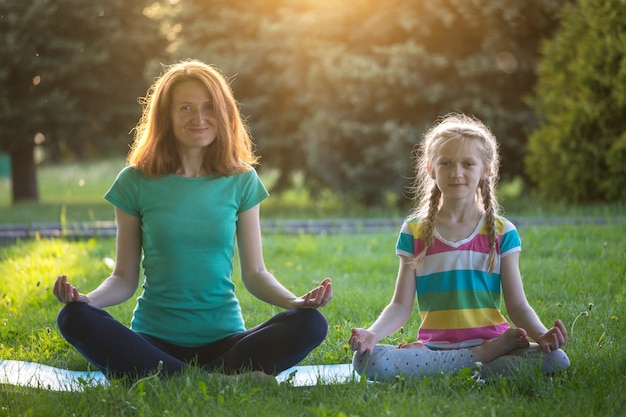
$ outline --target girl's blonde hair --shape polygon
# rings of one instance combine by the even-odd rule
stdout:
[[[145,98],[139,99],[142,106],[142,115],[135,129],[134,141],[127,159],[128,164],[137,168],[152,177],[175,173],[181,163],[176,147],[176,143],[172,130],[171,110],[173,89],[182,82],[197,81],[206,87],[212,101],[213,109],[217,122],[217,135],[205,153],[203,166],[210,175],[219,174],[227,176],[246,171],[250,166],[258,163],[258,159],[254,154],[252,142],[248,129],[241,117],[238,106],[230,86],[223,75],[213,66],[194,60],[187,60],[167,67],[149,89]]]
[[[477,204],[482,204],[485,212],[485,224],[488,234],[488,240],[491,248],[487,262],[487,268],[490,274],[494,271],[498,261],[497,249],[498,243],[496,224],[496,219],[500,211],[500,207],[494,192],[498,178],[499,162],[498,145],[495,137],[488,127],[477,119],[463,114],[454,113],[440,118],[425,134],[423,140],[416,149],[414,157],[416,174],[411,190],[414,196],[416,205],[409,218],[418,219],[422,222],[423,231],[424,247],[411,263],[416,270],[424,261],[427,249],[433,244],[433,239],[436,215],[441,205],[441,193],[435,181],[430,175],[428,169],[429,165],[434,167],[434,162],[441,148],[446,144],[452,141],[477,141],[481,155],[482,161],[486,169],[486,176],[480,181],[476,191],[476,198]]]

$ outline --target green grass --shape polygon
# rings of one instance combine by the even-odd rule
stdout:
[[[42,165],[37,169],[40,202],[11,205],[11,181],[0,175],[0,224],[67,223],[67,224],[94,221],[114,221],[114,214],[111,205],[102,198],[125,163],[121,157],[101,160],[71,163],[60,165]],[[321,190],[318,195],[312,195],[301,175],[294,175],[294,188],[274,194],[262,204],[262,219],[372,218],[404,218],[412,205],[405,197],[389,196],[387,205],[382,207],[365,207],[347,197],[342,197],[327,190]],[[520,180],[514,180],[502,184],[498,191],[507,217],[566,217],[570,218],[591,217],[623,216],[626,211],[626,202],[619,203],[581,206],[541,202],[529,191],[524,188]],[[270,190],[277,179],[278,172],[270,169],[260,169],[261,177]]]
[[[11,205],[11,181],[5,177],[0,177],[0,217],[2,223],[25,224],[37,223],[60,222],[63,217],[74,222],[80,222],[100,220],[105,221],[114,219],[113,209],[103,198],[104,193],[108,190],[120,169],[125,165],[123,159],[109,159],[84,163],[73,163],[61,165],[44,165],[39,167],[37,174],[38,179],[39,203],[24,202],[15,205]]]
[[[546,324],[562,318],[571,334],[566,350],[573,364],[569,370],[552,378],[528,374],[515,381],[504,380],[482,386],[463,376],[445,376],[380,384],[355,383],[304,388],[286,386],[259,386],[246,380],[228,384],[195,372],[167,381],[148,380],[132,388],[117,384],[104,388],[87,387],[83,393],[63,393],[0,385],[0,416],[128,416],[146,415],[198,416],[202,415],[239,416],[355,416],[526,415],[611,416],[623,415],[626,366],[625,334],[626,254],[624,204],[586,207],[540,204],[515,180],[499,188],[507,217],[602,217],[607,223],[557,226],[527,224],[519,228],[524,242],[521,264],[528,299]],[[334,279],[335,298],[324,310],[330,325],[327,340],[307,357],[303,364],[348,363],[352,355],[345,344],[352,326],[369,326],[392,296],[397,264],[394,252],[395,232],[347,235],[264,235],[266,264],[293,292],[302,293],[328,275]],[[54,319],[60,306],[50,294],[56,275],[64,273],[85,292],[97,285],[109,272],[115,249],[113,239],[101,238],[81,241],[53,240],[31,240],[0,247],[0,359],[28,360],[71,369],[88,369],[89,365],[58,333]],[[101,198],[123,165],[121,158],[101,161],[41,167],[38,172],[41,203],[10,206],[10,181],[0,176],[0,223],[78,222],[113,219],[113,209]],[[298,218],[403,217],[408,207],[364,208],[324,190],[319,196],[312,196],[301,179],[292,190],[273,196],[262,204],[263,219]],[[243,288],[236,272],[234,277],[248,326],[269,318],[278,310],[251,297]],[[416,333],[418,322],[414,317],[404,328],[388,338],[389,343],[409,342]],[[129,323],[133,302],[108,309],[122,322]],[[276,172],[262,172],[265,183],[271,188]]]
[[[44,223],[106,221],[114,220],[113,207],[102,198],[125,163],[122,159],[107,159],[85,162],[78,162],[60,165],[43,165],[38,168],[39,203],[23,202],[13,205],[11,201],[11,181],[5,177],[0,177],[0,223],[11,224],[23,224]],[[326,190],[320,191],[319,195],[311,195],[300,175],[294,175],[294,188],[280,193],[275,193],[262,204],[263,217],[267,219],[292,218],[391,217],[405,216],[406,207],[365,208],[354,202],[345,199]],[[270,190],[277,179],[277,170],[260,170],[264,183]]]
[[[572,362],[570,369],[556,376],[525,375],[516,381],[505,380],[479,386],[465,376],[445,376],[378,384],[355,383],[304,388],[285,386],[260,386],[248,380],[227,384],[194,372],[165,382],[150,380],[132,388],[116,384],[106,388],[86,388],[83,393],[61,393],[17,387],[0,386],[0,416],[36,416],[89,415],[108,416],[165,415],[188,416],[210,415],[231,416],[353,416],[526,415],[609,416],[623,415],[626,365],[626,309],[623,304],[626,293],[626,222],[620,221],[603,225],[553,226],[526,226],[520,229],[524,244],[521,265],[528,299],[546,324],[560,317],[570,332],[570,341],[566,350]],[[302,293],[325,276],[333,277],[335,298],[324,310],[331,326],[326,341],[304,360],[305,364],[350,362],[351,353],[345,347],[351,327],[370,325],[392,295],[397,261],[394,254],[395,232],[349,235],[265,235],[264,240],[266,264],[295,293]],[[0,248],[0,297],[0,358],[26,360],[75,369],[87,369],[87,362],[59,336],[54,317],[60,306],[51,295],[51,286],[57,274],[64,273],[85,292],[98,284],[110,271],[110,260],[114,255],[114,242],[111,238],[85,241],[46,240],[22,242]],[[235,281],[247,323],[252,325],[268,318],[278,310],[252,298],[243,288],[236,272]],[[391,343],[412,340],[418,325],[415,316],[406,327],[386,340]],[[134,303],[129,302],[109,310],[119,319],[128,324]]]

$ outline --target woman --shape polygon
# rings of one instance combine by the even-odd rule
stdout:
[[[186,61],[168,67],[148,91],[127,165],[121,172],[104,198],[115,206],[117,229],[116,264],[112,274],[93,291],[83,295],[63,276],[58,277],[52,293],[66,306],[59,312],[58,325],[63,336],[94,365],[109,376],[137,378],[160,370],[162,375],[176,374],[193,364],[209,371],[230,374],[253,371],[274,375],[298,363],[323,341],[327,332],[327,321],[317,309],[327,304],[332,297],[332,281],[327,278],[317,287],[298,298],[289,291],[266,269],[262,252],[258,204],[269,195],[252,167],[257,161],[250,138],[229,85],[217,69],[198,61]],[[258,326],[246,330],[231,278],[236,239],[243,283],[250,292],[261,300],[286,309]],[[145,277],[129,329],[117,321],[101,308],[119,304],[132,297],[138,287],[142,252]]]

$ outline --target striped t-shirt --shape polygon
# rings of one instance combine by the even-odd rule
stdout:
[[[457,242],[447,241],[435,231],[432,246],[428,248],[424,262],[416,271],[416,291],[421,323],[418,333],[418,341],[434,348],[453,348],[473,346],[501,335],[510,326],[500,311],[501,297],[500,262],[502,257],[521,250],[521,241],[515,226],[505,218],[499,217],[495,220],[499,243],[497,250],[499,255],[496,267],[492,274],[488,273],[486,264],[490,249],[483,216],[473,233],[467,238]],[[412,259],[420,253],[424,247],[423,236],[423,224],[418,220],[404,221],[397,243],[396,254]]]

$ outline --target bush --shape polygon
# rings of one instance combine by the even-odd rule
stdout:
[[[529,137],[529,152],[525,161],[529,177],[535,181],[542,195],[571,202],[618,201],[626,197],[626,120],[623,116],[626,112],[626,5],[623,0],[580,0],[575,3],[569,3],[561,11],[561,27],[554,38],[544,44],[536,95],[533,104],[542,121],[541,127]]]

